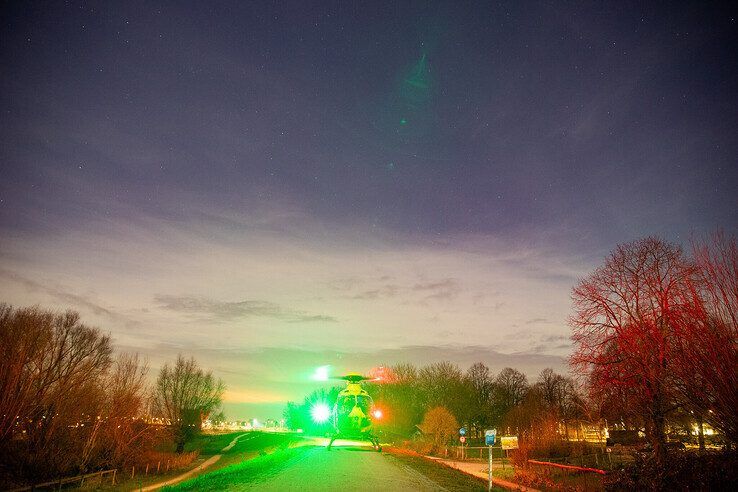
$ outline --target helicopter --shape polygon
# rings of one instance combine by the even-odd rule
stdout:
[[[382,410],[374,406],[373,400],[366,390],[362,388],[361,382],[375,380],[376,378],[366,377],[356,373],[351,373],[335,379],[346,380],[346,388],[339,392],[331,414],[334,431],[331,435],[327,449],[330,449],[336,439],[356,439],[370,441],[376,451],[381,452],[382,448],[378,437],[374,432],[374,421],[383,418]]]

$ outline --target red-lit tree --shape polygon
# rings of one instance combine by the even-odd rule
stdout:
[[[679,335],[677,326],[687,309],[689,279],[694,275],[694,268],[679,248],[653,237],[618,246],[602,266],[580,282],[573,290],[574,313],[571,319],[575,352],[570,358],[574,369],[588,378],[590,392],[599,400],[606,399],[608,393],[618,394],[627,410],[644,418],[647,436],[653,446],[657,462],[663,466],[666,460],[665,425],[667,417],[678,405],[677,384],[673,368],[675,339]]]
[[[727,440],[738,443],[738,248],[735,237],[727,238],[723,233],[716,233],[710,240],[696,241],[692,244],[697,274],[691,281],[687,299],[682,303],[690,307],[677,325],[679,333],[676,349],[680,363],[673,367],[679,379],[681,395],[686,405],[700,422],[707,422],[721,431]],[[700,433],[701,448],[704,442]]]

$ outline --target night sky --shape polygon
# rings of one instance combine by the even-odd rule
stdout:
[[[285,400],[300,398],[316,386],[308,380],[314,365],[331,364],[337,372],[403,361],[420,364],[447,359],[465,365],[482,360],[496,371],[509,364],[533,376],[545,366],[566,371],[571,287],[598,264],[616,244],[654,234],[688,247],[690,238],[721,229],[734,233],[738,227],[737,8],[708,3],[646,5],[642,2],[156,2],[6,2],[2,4],[0,99],[0,301],[80,311],[85,321],[113,334],[118,349],[146,354],[153,372],[179,352],[194,356],[229,384],[226,409],[231,417],[278,416]]]

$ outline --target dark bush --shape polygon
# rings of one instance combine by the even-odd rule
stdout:
[[[738,490],[738,453],[712,452],[701,455],[694,452],[673,451],[669,456],[666,469],[661,470],[657,467],[652,455],[637,456],[633,464],[624,469],[610,473],[605,477],[605,489],[611,491],[625,491],[640,490],[659,491],[663,490],[676,491],[693,491]]]

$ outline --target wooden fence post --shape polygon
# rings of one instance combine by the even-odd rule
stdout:
[[[135,466],[132,467],[131,479],[133,479],[135,475]]]

